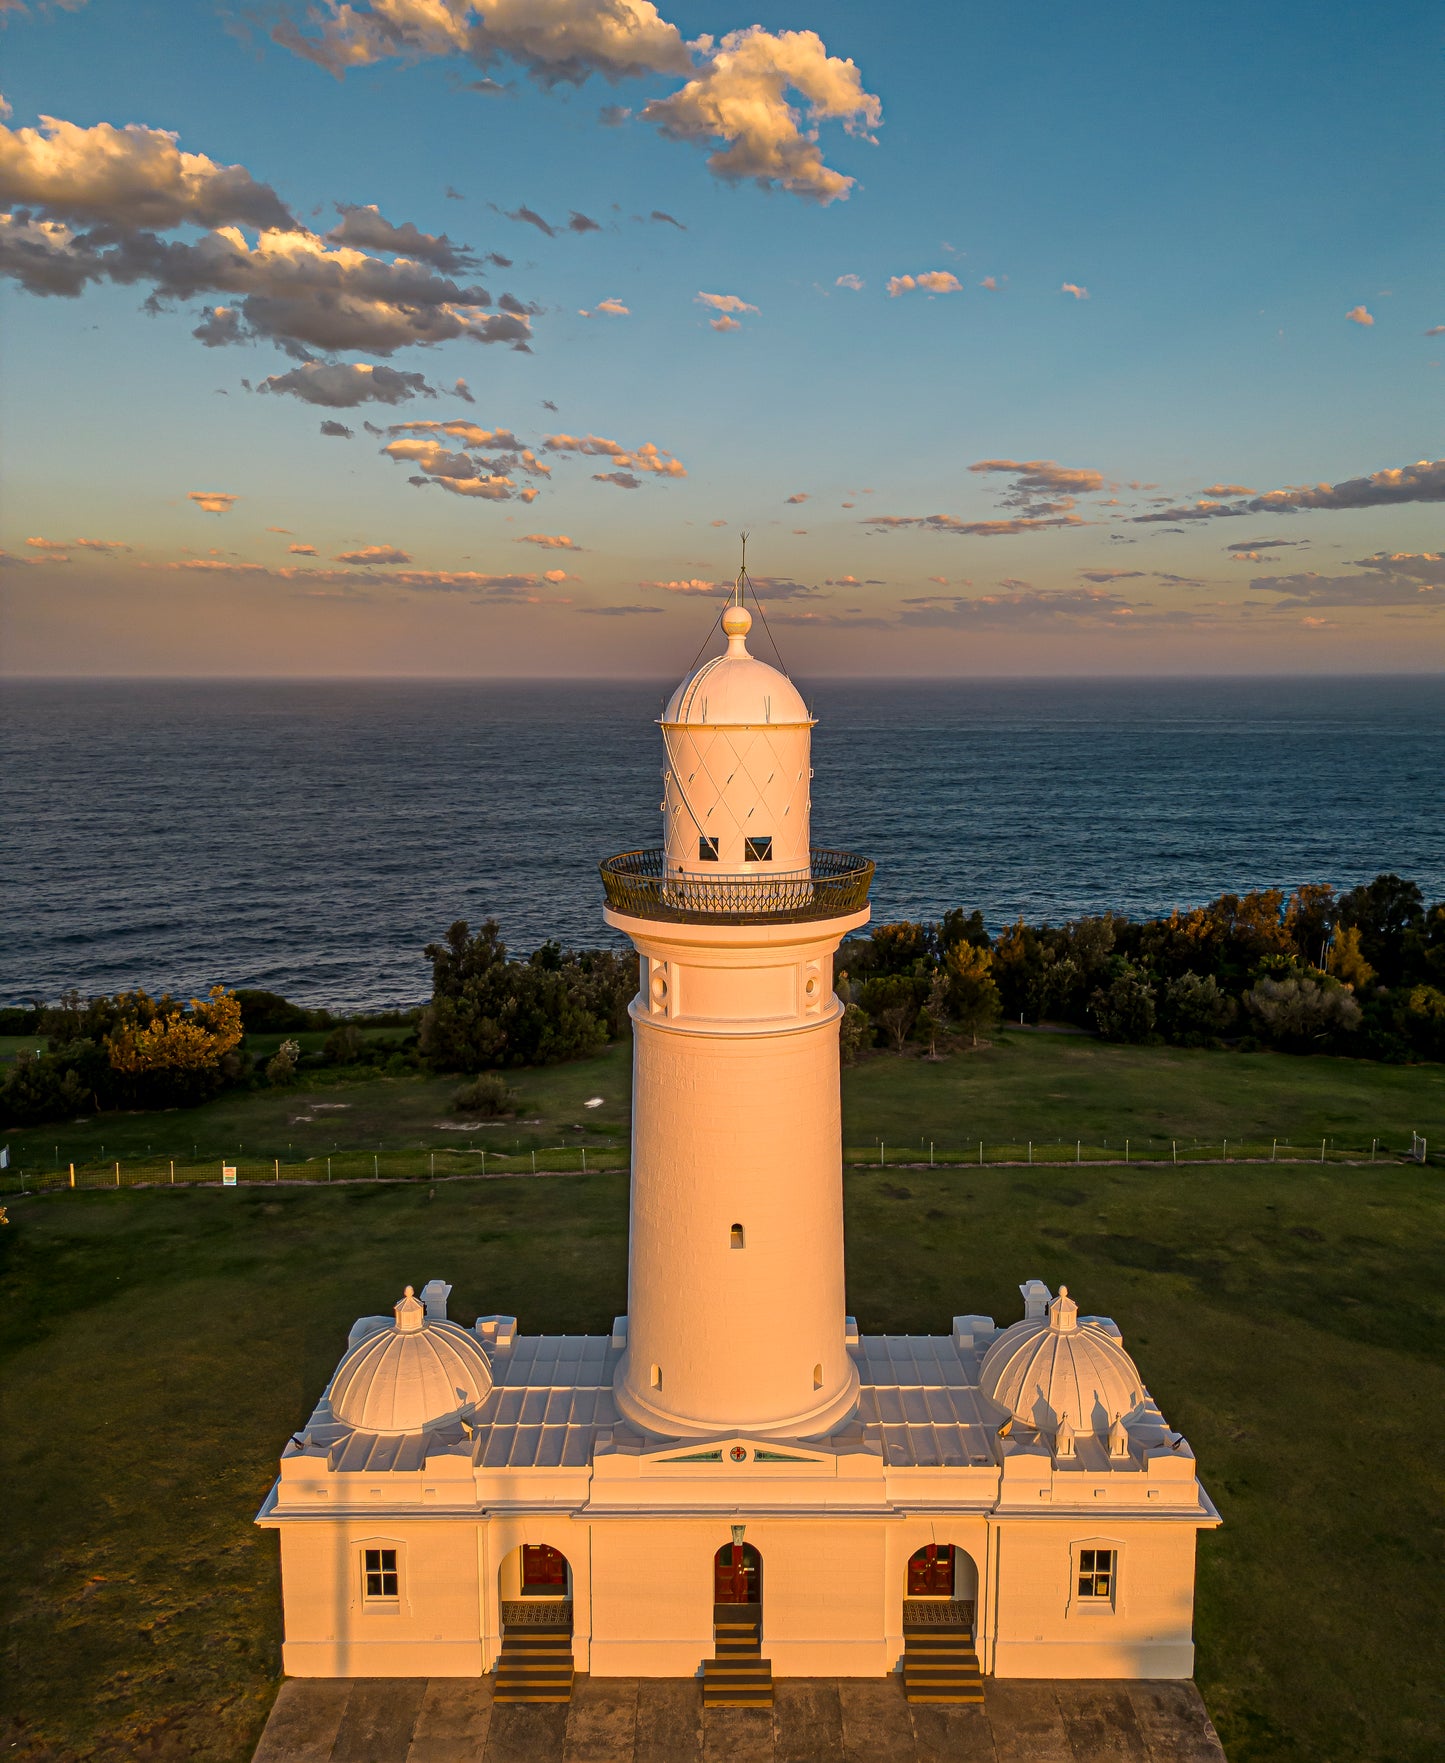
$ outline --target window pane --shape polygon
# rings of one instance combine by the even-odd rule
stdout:
[[[719,838],[701,835],[699,839],[699,861],[719,861]]]
[[[745,861],[772,861],[772,836],[758,836],[745,839]]]

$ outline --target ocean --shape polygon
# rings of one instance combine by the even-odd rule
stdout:
[[[660,840],[660,682],[9,682],[1,695],[0,1001],[142,986],[192,995],[214,983],[267,987],[309,1004],[354,1009],[412,1005],[430,992],[423,947],[456,919],[497,918],[514,953],[551,938],[576,947],[615,941],[602,922],[598,859]],[[947,907],[981,908],[990,927],[1114,910],[1137,918],[1200,902],[1222,891],[1323,880],[1345,887],[1387,869],[1417,880],[1429,901],[1445,895],[1445,679],[802,682],[816,712],[813,838],[875,859],[874,919],[936,919]]]

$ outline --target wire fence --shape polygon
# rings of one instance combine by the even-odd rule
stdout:
[[[49,1163],[22,1163],[0,1170],[0,1194],[177,1186],[227,1186],[426,1181],[626,1172],[630,1166],[629,1147],[561,1145],[505,1153],[491,1148],[461,1148],[337,1151],[304,1159],[230,1155],[67,1160],[57,1152]],[[1395,1132],[1370,1139],[1324,1135],[1318,1139],[1126,1137],[1118,1141],[1050,1140],[890,1143],[882,1139],[844,1147],[843,1162],[851,1168],[1056,1168],[1094,1166],[1192,1166],[1228,1164],[1441,1165],[1445,1160],[1420,1135]]]
[[[0,1193],[44,1192],[62,1189],[122,1189],[173,1186],[235,1186],[346,1183],[362,1181],[407,1182],[613,1172],[627,1170],[631,1161],[626,1147],[579,1146],[574,1144],[505,1153],[489,1148],[446,1147],[434,1150],[337,1151],[304,1159],[246,1156],[239,1153],[197,1157],[125,1157],[74,1162],[57,1155],[49,1164],[20,1165],[0,1171]]]
[[[1431,1155],[1425,1137],[1397,1132],[1368,1139],[1328,1135],[1316,1139],[1244,1137],[1215,1139],[1150,1137],[1095,1141],[1079,1139],[1022,1140],[1001,1144],[983,1140],[965,1142],[921,1139],[915,1144],[875,1139],[869,1146],[845,1146],[844,1161],[854,1167],[1049,1167],[1099,1165],[1306,1164],[1442,1164],[1440,1154]]]

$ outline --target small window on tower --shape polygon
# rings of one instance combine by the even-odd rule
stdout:
[[[719,860],[719,837],[704,835],[699,836],[699,861],[708,862],[715,862]]]
[[[773,841],[771,836],[756,836],[745,839],[745,862],[771,862]]]
[[[363,1551],[364,1595],[367,1601],[395,1601],[399,1594],[399,1577],[397,1565],[397,1550],[393,1548],[368,1548]]]
[[[745,1247],[745,1237],[744,1228],[741,1223],[734,1223],[730,1229],[730,1246],[735,1249],[741,1249]]]
[[[663,1386],[662,1371],[659,1365],[653,1364],[650,1368],[650,1384],[653,1389],[660,1392]]]

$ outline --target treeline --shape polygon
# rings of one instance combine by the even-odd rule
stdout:
[[[842,945],[838,991],[849,1007],[843,1028],[845,1057],[871,1046],[890,1046],[896,1051],[978,1036],[1001,1021],[1070,1023],[1111,1041],[1332,1052],[1385,1060],[1445,1059],[1445,902],[1426,907],[1419,886],[1391,873],[1343,893],[1323,884],[1222,895],[1206,905],[1138,923],[1112,915],[1076,919],[1059,926],[1017,923],[991,938],[979,913],[950,912],[937,924],[892,923]]]
[[[433,999],[417,1009],[346,1016],[298,1005],[271,991],[217,986],[202,1000],[134,991],[88,998],[71,991],[55,1004],[0,1010],[0,1034],[35,1036],[43,1050],[22,1049],[0,1080],[0,1126],[31,1125],[106,1110],[194,1106],[226,1090],[289,1086],[308,1073],[334,1066],[474,1075],[502,1067],[545,1064],[592,1054],[626,1031],[628,1004],[637,990],[637,957],[609,950],[571,952],[550,941],[523,960],[510,959],[493,920],[473,934],[463,920],[452,925],[444,940],[425,949],[433,974]],[[285,1036],[268,1059],[257,1060],[247,1037]],[[486,1098],[476,1093],[472,1105],[486,1107]]]

